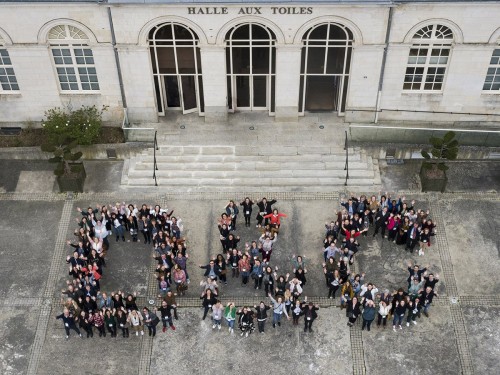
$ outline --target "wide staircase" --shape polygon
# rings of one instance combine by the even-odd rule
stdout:
[[[157,169],[156,174],[158,186],[181,192],[208,191],[234,191],[238,192],[291,191],[326,192],[344,187],[346,182],[346,152],[344,148],[344,130],[332,131],[337,124],[326,124],[321,118],[292,124],[276,124],[263,117],[258,117],[222,126],[193,123],[177,124],[162,129],[158,134],[158,148],[156,152]],[[358,187],[372,190],[381,186],[378,162],[361,149],[356,147],[348,147],[348,165],[349,177],[347,181],[347,187]],[[156,185],[153,178],[155,149],[151,147],[130,159],[126,160],[122,177],[122,184],[131,187],[143,187]]]

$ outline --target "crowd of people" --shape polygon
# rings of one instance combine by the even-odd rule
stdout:
[[[57,318],[63,320],[67,338],[72,330],[83,337],[80,328],[91,338],[97,328],[98,335],[116,337],[119,330],[125,338],[132,332],[142,336],[147,326],[149,336],[156,336],[156,326],[162,321],[162,330],[176,329],[172,321],[178,319],[176,298],[185,294],[190,284],[187,249],[181,220],[159,206],[117,204],[115,205],[90,207],[86,210],[79,209],[78,228],[75,232],[76,240],[67,242],[75,250],[66,259],[72,279],[63,293],[66,297],[64,311]],[[281,326],[283,316],[296,327],[303,317],[304,332],[312,332],[312,324],[317,319],[319,306],[307,301],[307,297],[302,298],[307,281],[308,268],[314,266],[303,256],[294,254],[290,258],[290,265],[281,269],[272,262],[273,248],[279,239],[281,226],[287,215],[274,207],[276,200],[262,199],[256,203],[247,196],[239,204],[229,200],[217,222],[221,251],[213,258],[198,267],[203,273],[200,298],[203,310],[202,321],[210,315],[213,330],[221,330],[223,320],[227,323],[228,332],[233,334],[236,322],[242,336],[249,336],[256,328],[264,334],[268,313],[274,329]],[[322,267],[329,298],[333,299],[339,296],[341,308],[346,310],[347,325],[352,327],[361,315],[362,329],[370,331],[372,322],[377,318],[377,326],[385,327],[392,318],[393,330],[416,324],[422,313],[427,318],[440,276],[417,264],[408,264],[408,285],[391,292],[366,281],[366,274],[351,272],[352,265],[370,234],[391,242],[412,253],[418,248],[419,257],[431,250],[431,242],[436,230],[428,210],[416,209],[414,200],[407,202],[405,197],[391,198],[387,193],[379,196],[351,196],[347,201],[342,199],[340,208],[332,221],[326,223],[322,250],[324,262],[314,267],[319,271]],[[130,236],[129,242],[142,242],[154,248],[160,307],[139,309],[136,303],[136,294],[118,291],[108,295],[100,290],[99,282],[106,266],[106,254],[114,237],[116,242],[125,241],[125,236]],[[263,298],[259,305],[238,307],[232,302],[222,303],[220,289],[228,283],[228,279],[244,287],[253,286],[255,291],[262,290]],[[241,238],[235,233],[240,210],[243,214],[246,228],[252,226],[253,213],[257,210],[255,226],[259,233],[254,240],[241,245]]]
[[[356,255],[360,250],[359,236],[367,237],[368,231],[373,228],[372,238],[380,234],[381,238],[401,246],[411,253],[419,246],[418,255],[423,256],[431,247],[431,240],[436,232],[436,227],[430,216],[430,211],[415,207],[415,201],[407,202],[405,196],[392,199],[387,193],[384,195],[367,197],[363,195],[357,197],[353,195],[346,201],[342,199],[341,203],[342,209],[338,211],[336,218],[329,223],[325,223],[324,258],[323,268],[329,298],[335,298],[339,289],[341,308],[346,308],[347,325],[352,327],[361,315],[363,329],[370,331],[372,322],[377,318],[377,325],[385,328],[388,320],[392,319],[393,330],[402,329],[405,322],[407,327],[417,324],[417,320],[422,314],[429,318],[429,310],[436,292],[435,288],[440,276],[429,271],[429,266],[423,268],[417,264],[408,263],[408,285],[392,292],[387,289],[380,289],[371,282],[365,282],[365,273],[352,273],[350,269]]]
[[[63,321],[67,340],[72,329],[83,339],[85,333],[87,338],[93,337],[95,332],[100,337],[116,337],[120,332],[124,338],[130,337],[130,330],[137,336],[143,336],[146,327],[150,336],[156,336],[156,327],[162,322],[164,332],[168,329],[176,330],[172,320],[178,320],[176,296],[170,288],[171,279],[170,272],[174,274],[174,279],[188,281],[187,277],[185,240],[182,236],[183,227],[182,220],[158,205],[153,206],[144,204],[140,207],[122,202],[113,206],[99,205],[85,209],[77,208],[81,216],[76,219],[78,226],[74,233],[76,239],[66,241],[73,253],[65,258],[69,268],[69,274],[72,278],[66,282],[67,286],[62,292],[63,312],[55,318]],[[147,246],[153,246],[156,250],[158,282],[162,302],[160,306],[152,308],[147,307],[139,308],[136,303],[137,293],[126,293],[119,291],[108,294],[101,291],[100,282],[106,266],[106,255],[111,247],[113,236],[118,243],[126,241],[125,236],[130,236],[128,242],[143,243]]]
[[[430,211],[415,207],[416,201],[407,202],[405,196],[392,199],[388,193],[369,197],[352,195],[348,200],[342,199],[336,218],[325,225],[325,234],[323,242],[323,262],[322,266],[329,298],[335,299],[338,293],[341,308],[346,310],[347,325],[352,327],[361,316],[362,328],[370,331],[372,322],[377,318],[377,326],[386,327],[387,321],[392,319],[393,330],[401,329],[406,321],[406,326],[415,325],[422,314],[428,317],[433,298],[437,293],[435,288],[440,276],[416,264],[408,264],[408,285],[392,292],[365,281],[365,273],[351,273],[351,268],[362,246],[359,242],[367,242],[369,232],[372,238],[378,236],[404,248],[407,252],[412,253],[418,248],[418,256],[424,256],[431,248],[431,241],[437,229],[430,216]],[[262,289],[270,299],[270,303],[261,302],[259,306],[238,308],[238,325],[242,334],[247,336],[255,329],[254,319],[259,323],[259,331],[263,332],[268,310],[273,309],[273,328],[280,325],[283,314],[297,326],[299,317],[308,314],[303,324],[311,324],[317,317],[317,306],[300,300],[307,282],[306,258],[293,254],[291,272],[278,274],[278,266],[272,266],[271,259],[274,244],[278,241],[281,222],[287,215],[272,207],[277,201],[264,198],[255,204],[248,196],[238,205],[233,201],[229,201],[217,223],[220,234],[221,252],[206,265],[199,266],[205,270],[201,296],[204,311],[203,320],[212,309],[213,328],[220,328],[220,315],[227,318],[229,332],[233,332],[235,314],[226,314],[233,309],[229,303],[223,311],[219,299],[219,283],[227,284],[227,277],[241,278],[241,285],[246,286],[252,284],[255,290]],[[258,239],[244,245],[244,251],[239,250],[240,237],[235,233],[240,206],[245,215],[245,227],[251,227],[252,213],[257,206],[256,226],[262,233]],[[303,327],[305,331],[310,331],[311,325]]]

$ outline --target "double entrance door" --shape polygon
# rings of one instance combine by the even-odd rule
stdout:
[[[269,97],[269,75],[236,75],[232,77],[233,81],[231,87],[233,92],[231,93],[232,99],[232,110],[265,110],[269,109],[268,97]]]
[[[160,115],[165,115],[165,111],[172,110],[178,110],[185,114],[199,111],[203,113],[203,108],[198,108],[199,99],[201,96],[201,85],[198,85],[197,79],[195,75],[160,75],[157,79],[155,76],[155,86],[157,97],[158,111]]]

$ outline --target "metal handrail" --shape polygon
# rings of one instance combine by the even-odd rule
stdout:
[[[156,172],[158,170],[156,156],[156,151],[160,149],[158,148],[157,135],[157,131],[155,131],[154,140],[154,166],[153,177],[155,181],[155,186],[158,186]]]
[[[124,115],[123,118],[122,125],[122,129],[126,129],[126,125],[129,125],[128,113],[127,108],[123,108]]]
[[[347,131],[345,131],[345,142],[344,149],[346,152],[346,160],[344,170],[346,170],[346,177],[345,184],[343,185],[347,186],[347,180],[349,179],[349,175],[348,158],[348,138]]]

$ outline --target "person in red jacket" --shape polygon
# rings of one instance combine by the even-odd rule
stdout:
[[[271,233],[279,233],[279,228],[281,224],[280,219],[283,217],[287,217],[287,215],[282,213],[279,213],[277,209],[274,209],[272,213],[264,216],[264,219],[269,219],[271,229]]]

